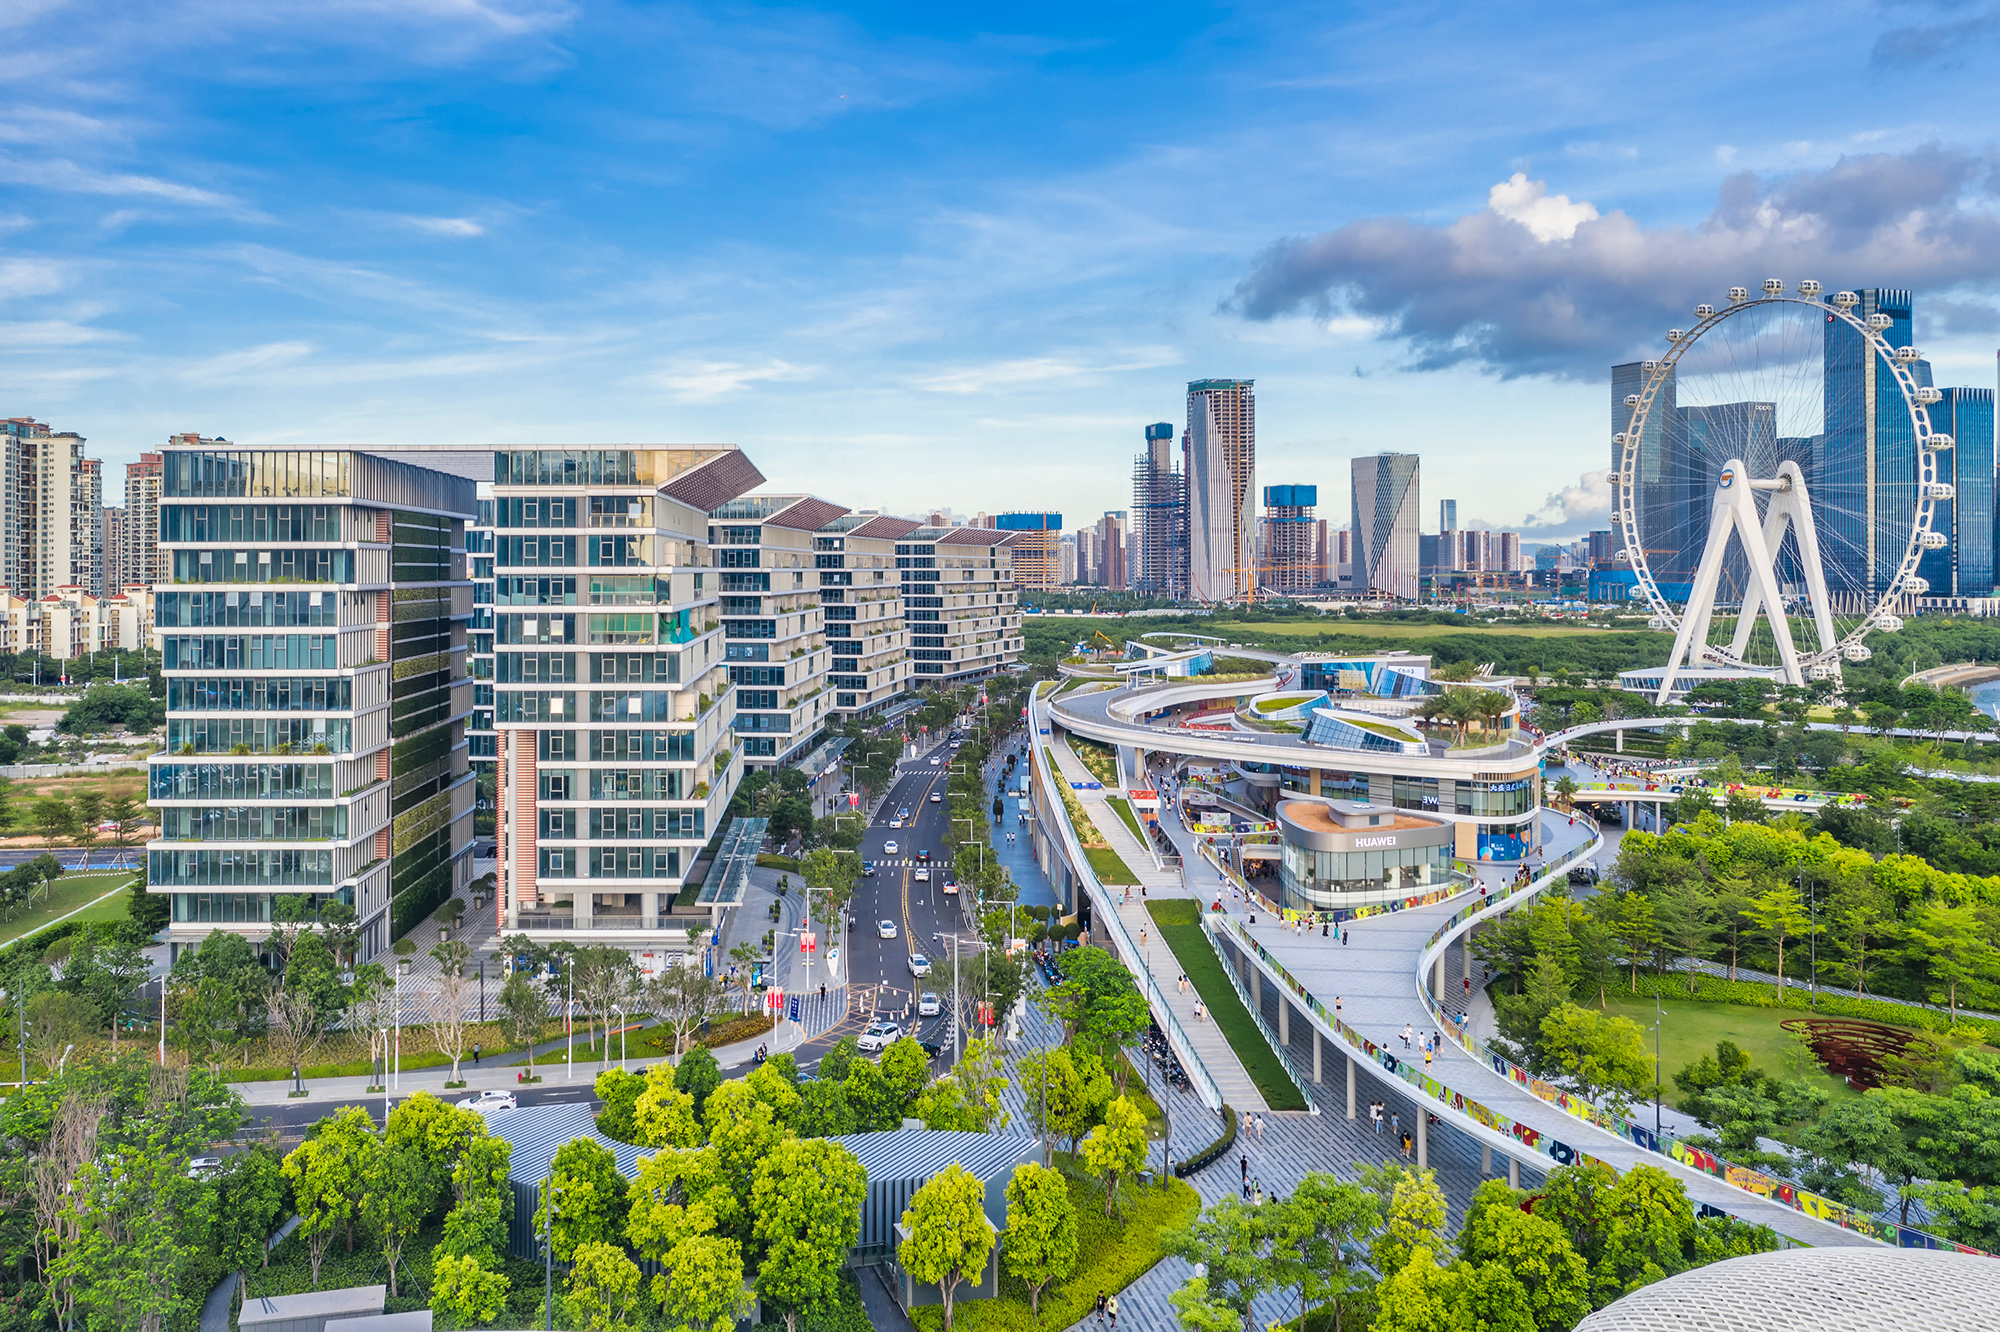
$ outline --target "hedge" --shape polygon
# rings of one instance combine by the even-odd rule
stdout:
[[[1193,1156],[1175,1164],[1174,1171],[1175,1177],[1184,1178],[1205,1168],[1227,1154],[1235,1140],[1238,1128],[1237,1116],[1233,1108],[1225,1103],[1222,1108],[1224,1123],[1223,1131],[1218,1138]]]

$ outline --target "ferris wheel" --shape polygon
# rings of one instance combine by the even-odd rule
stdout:
[[[1640,364],[1637,390],[1623,396],[1630,420],[1615,436],[1614,507],[1622,561],[1629,561],[1653,628],[1675,633],[1675,645],[1656,700],[1665,704],[1678,681],[1706,672],[1762,676],[1790,684],[1837,678],[1841,662],[1868,660],[1867,634],[1900,629],[1898,598],[1925,593],[1950,571],[1950,537],[1932,528],[1936,506],[1954,498],[1949,435],[1932,430],[1928,408],[1941,399],[1916,348],[1891,344],[1896,320],[1849,291],[1823,296],[1819,282],[1803,281],[1792,291],[1773,278],[1757,293],[1731,287],[1725,306],[1697,305],[1693,327],[1668,331],[1666,356]]]

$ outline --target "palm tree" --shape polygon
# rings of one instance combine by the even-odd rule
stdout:
[[[1574,798],[1580,789],[1579,785],[1571,775],[1565,773],[1555,785],[1554,793],[1563,807],[1572,811],[1574,810]]]

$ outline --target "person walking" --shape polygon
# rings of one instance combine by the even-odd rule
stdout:
[[[1410,1158],[1412,1145],[1410,1135],[1406,1132],[1401,1135],[1400,1142],[1402,1156],[1406,1161]]]
[[[1106,1304],[1109,1317],[1109,1326],[1114,1332],[1117,1326],[1118,1310],[1118,1303],[1115,1294],[1108,1298]]]
[[[1240,1153],[1239,1160],[1241,1176],[1244,1180],[1248,1179],[1249,1175],[1247,1159],[1247,1153]]]
[[[1104,1291],[1100,1288],[1095,1301],[1095,1310],[1098,1323],[1103,1324],[1106,1312],[1107,1298]]]

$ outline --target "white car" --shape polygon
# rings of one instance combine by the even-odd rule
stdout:
[[[921,953],[913,953],[909,959],[908,965],[911,975],[920,977],[930,975],[932,967],[929,959]]]
[[[222,1158],[215,1156],[199,1156],[189,1159],[187,1173],[190,1178],[194,1178],[212,1171],[220,1169],[222,1165]]]
[[[892,856],[897,854],[899,849],[899,844],[893,840],[885,841],[883,849],[884,854]]]
[[[893,829],[900,829],[903,825],[903,820],[900,818],[890,820],[889,826]]]
[[[947,895],[957,895],[959,890],[955,880],[951,879],[947,879],[942,886],[943,893]]]
[[[930,759],[930,766],[940,766],[941,760],[937,758]]]
[[[898,931],[895,921],[885,919],[878,922],[878,937],[887,940],[897,939]]]
[[[942,797],[940,793],[934,792],[929,797],[930,803],[941,803]]]
[[[857,1043],[860,1050],[867,1053],[879,1052],[901,1037],[900,1027],[895,1023],[884,1021],[877,1021],[870,1024],[859,1038]]]
[[[475,1097],[466,1099],[457,1103],[457,1108],[476,1111],[511,1110],[517,1107],[516,1095],[513,1091],[502,1089],[487,1089]]]
[[[936,993],[925,992],[920,995],[918,1005],[918,1014],[922,1017],[931,1017],[939,1015],[941,1008],[940,998]]]
[[[928,869],[920,866],[915,869],[913,876],[914,881],[919,882],[928,882],[930,875]]]

